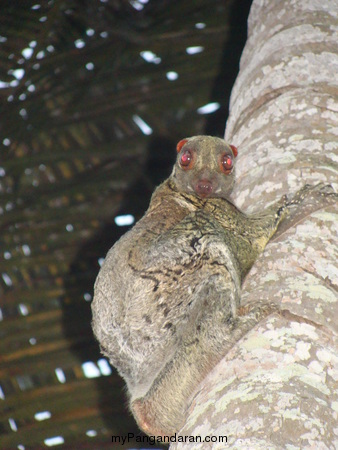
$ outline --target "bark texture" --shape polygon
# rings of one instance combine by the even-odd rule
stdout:
[[[261,449],[331,449],[338,448],[338,371],[337,340],[338,294],[337,245],[338,225],[337,206],[324,205],[312,213],[300,218],[270,243],[246,279],[242,294],[243,303],[263,299],[280,303],[282,309],[288,312],[280,316],[271,316],[242,339],[204,381],[193,400],[185,427],[180,431],[180,436],[227,436],[227,443],[173,443],[170,449],[207,449],[212,448]],[[249,212],[261,209],[285,194],[290,196],[304,184],[329,183],[338,189],[338,108],[337,87],[338,81],[337,28],[338,6],[336,0],[254,0],[249,18],[249,35],[241,60],[240,72],[232,92],[230,115],[224,137],[239,148],[236,186],[232,197],[236,205]]]

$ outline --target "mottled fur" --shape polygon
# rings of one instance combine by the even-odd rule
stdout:
[[[234,182],[234,169],[227,174],[221,173],[219,160],[224,153],[234,157],[231,147],[222,139],[206,136],[195,136],[180,145],[177,161],[170,177],[155,190],[149,208],[142,219],[111,248],[97,278],[93,303],[93,328],[102,350],[127,383],[132,411],[140,427],[148,434],[163,435],[173,434],[181,428],[190,399],[198,385],[235,343],[262,318],[274,310],[276,306],[256,303],[241,316],[240,299],[240,287],[243,279],[276,230],[288,210],[285,198],[259,215],[247,216],[240,211],[227,199]],[[188,148],[195,158],[191,170],[182,169],[179,159]]]

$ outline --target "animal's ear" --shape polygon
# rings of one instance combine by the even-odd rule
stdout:
[[[235,158],[236,156],[237,158],[238,152],[237,147],[233,145],[230,144],[230,148],[231,148]]]
[[[189,139],[182,139],[184,140],[180,140],[177,144],[176,149],[177,149],[177,153],[179,153],[180,152],[182,148],[188,140]]]

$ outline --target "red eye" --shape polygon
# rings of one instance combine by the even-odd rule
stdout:
[[[225,154],[224,154],[221,159],[221,168],[224,173],[228,174],[232,171],[233,167],[233,160],[231,155]]]
[[[190,150],[185,150],[181,156],[180,159],[180,164],[182,168],[187,169],[191,165],[193,157],[192,158],[192,154]]]

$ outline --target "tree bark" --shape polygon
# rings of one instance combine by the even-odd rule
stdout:
[[[329,449],[338,448],[337,424],[338,410],[338,363],[337,340],[338,294],[337,207],[323,203],[322,207],[296,221],[273,241],[257,261],[244,283],[242,295],[243,304],[260,299],[279,303],[285,314],[270,316],[241,340],[211,372],[201,385],[192,402],[185,425],[179,434],[183,436],[227,436],[227,443],[173,443],[171,449],[226,448],[249,449],[303,448]],[[331,183],[337,192],[338,168],[337,144],[338,116],[337,87],[338,76],[337,29],[338,3],[334,0],[254,0],[249,17],[249,36],[242,56],[240,71],[233,89],[225,139],[238,147],[237,182],[233,195],[235,204],[248,212],[261,210],[284,194],[291,196],[305,184]]]

